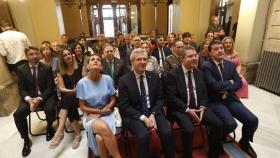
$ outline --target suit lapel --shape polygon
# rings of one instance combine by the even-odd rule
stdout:
[[[136,98],[139,99],[140,98],[140,94],[138,86],[136,79],[136,78],[133,71],[131,71],[130,74],[130,81],[133,83],[130,85],[132,89],[135,93],[136,94]]]
[[[210,62],[212,65],[212,69],[213,67],[215,74],[216,72],[216,77],[217,75],[220,80],[221,82],[223,79],[221,77],[220,71],[218,69],[214,61],[211,59]]]
[[[114,77],[117,76],[118,72],[119,74],[120,62],[118,60],[114,59],[114,75],[113,73]]]
[[[149,98],[151,98],[151,90],[152,84],[151,86],[152,82],[152,78],[151,74],[147,71],[145,72],[146,74],[146,78],[148,86]]]
[[[182,66],[179,66],[179,80],[181,80],[177,82],[180,83],[184,83],[184,85],[182,85],[182,89],[185,97],[186,95],[187,97],[187,90],[185,77]]]

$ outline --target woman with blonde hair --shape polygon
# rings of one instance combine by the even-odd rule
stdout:
[[[148,41],[143,41],[141,44],[141,48],[145,50],[147,54],[148,58],[146,69],[146,70],[154,72],[158,74],[160,73],[160,67],[159,67],[157,59],[153,56],[151,56],[151,52],[152,46]]]
[[[248,98],[248,84],[246,80],[242,74],[241,71],[241,62],[239,58],[238,53],[235,49],[234,51],[234,40],[230,37],[225,37],[222,41],[224,47],[225,53],[225,59],[230,61],[234,63],[236,65],[236,69],[240,77],[242,82],[242,86],[235,94],[241,98]]]

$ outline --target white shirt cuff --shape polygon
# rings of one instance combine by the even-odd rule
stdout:
[[[26,96],[24,99],[27,103],[28,101],[31,97],[29,96]]]
[[[145,115],[141,115],[139,119],[142,121],[144,121],[145,117]]]
[[[187,113],[189,109],[189,107],[186,107],[188,108],[184,111]]]

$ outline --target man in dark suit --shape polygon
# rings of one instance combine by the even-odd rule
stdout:
[[[123,118],[124,123],[132,133],[136,136],[137,141],[137,158],[149,158],[149,134],[148,134],[150,130],[156,130],[160,137],[162,146],[162,150],[166,158],[174,158],[175,150],[174,141],[171,130],[167,120],[165,118],[162,107],[163,107],[163,98],[161,85],[159,76],[149,71],[145,71],[147,63],[147,56],[146,51],[140,48],[133,50],[130,58],[134,70],[128,73],[121,78],[119,82],[119,105],[121,114]]]
[[[167,90],[166,94],[171,115],[174,119],[179,125],[182,129],[182,137],[184,148],[184,158],[192,158],[192,143],[194,128],[194,124],[198,124],[202,123],[210,127],[209,140],[209,147],[208,158],[218,158],[219,154],[222,150],[222,122],[207,106],[207,92],[204,81],[203,74],[198,68],[197,70],[198,62],[198,55],[193,47],[187,47],[182,50],[181,65],[168,72],[167,77]]]
[[[130,56],[134,48],[135,49],[140,48],[141,46],[141,37],[137,35],[135,36],[134,36],[132,41],[133,43],[133,49],[129,49],[131,50],[127,52],[125,59],[125,65],[129,68],[127,69],[132,69],[130,60]]]
[[[22,139],[24,139],[24,144],[22,152],[22,156],[25,157],[31,152],[32,143],[28,135],[28,127],[26,118],[31,112],[35,111],[37,107],[42,107],[46,115],[47,123],[47,130],[46,139],[47,141],[51,140],[54,135],[54,131],[52,125],[52,124],[55,119],[56,111],[55,113],[56,96],[53,91],[54,87],[54,81],[52,73],[51,67],[39,62],[39,52],[38,48],[34,47],[29,47],[25,49],[26,58],[27,58],[29,62],[19,67],[18,76],[18,80],[19,92],[22,98],[17,109],[14,114],[13,114],[16,126],[20,134]]]
[[[208,91],[209,101],[209,106],[216,115],[223,121],[224,127],[224,132],[225,136],[231,132],[234,131],[237,126],[237,124],[234,118],[238,120],[243,124],[242,131],[242,137],[239,142],[241,148],[251,156],[256,158],[257,156],[254,150],[250,145],[249,141],[253,141],[253,136],[258,126],[258,118],[248,109],[244,106],[235,93],[242,85],[240,78],[233,63],[227,60],[223,60],[224,56],[224,50],[222,42],[217,40],[210,41],[209,48],[211,59],[201,66],[204,73],[205,78]]]
[[[103,54],[105,58],[102,61],[102,65],[103,67],[102,72],[105,74],[109,75],[114,80],[115,88],[119,87],[118,86],[118,84],[119,78],[129,71],[129,69],[125,66],[124,61],[121,60],[115,57],[114,56],[115,51],[112,45],[108,43],[107,43],[102,47],[104,47]]]
[[[158,62],[162,72],[164,71],[164,62],[166,57],[172,54],[171,50],[167,47],[163,45],[165,45],[163,36],[161,35],[157,35],[155,39],[156,39],[156,43],[157,47],[152,50],[152,56],[156,57],[156,58]]]
[[[129,51],[130,53],[132,49],[133,51],[133,45],[131,43],[131,39],[130,35],[125,35],[124,38],[124,44],[119,46],[118,49],[120,54],[120,58],[121,60],[125,60],[126,55]]]

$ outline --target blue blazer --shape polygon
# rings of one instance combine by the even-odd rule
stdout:
[[[231,62],[226,60],[223,60],[224,71],[223,76],[223,82],[220,73],[216,65],[212,59],[210,59],[210,60],[204,63],[201,68],[204,73],[207,88],[208,92],[208,101],[211,102],[228,101],[239,100],[239,99],[234,92],[241,88],[242,84],[241,80],[236,70],[236,69],[235,65]],[[226,91],[228,92],[227,99],[222,99],[223,93],[222,95],[221,91]],[[228,80],[233,80],[234,82],[233,84]]]

